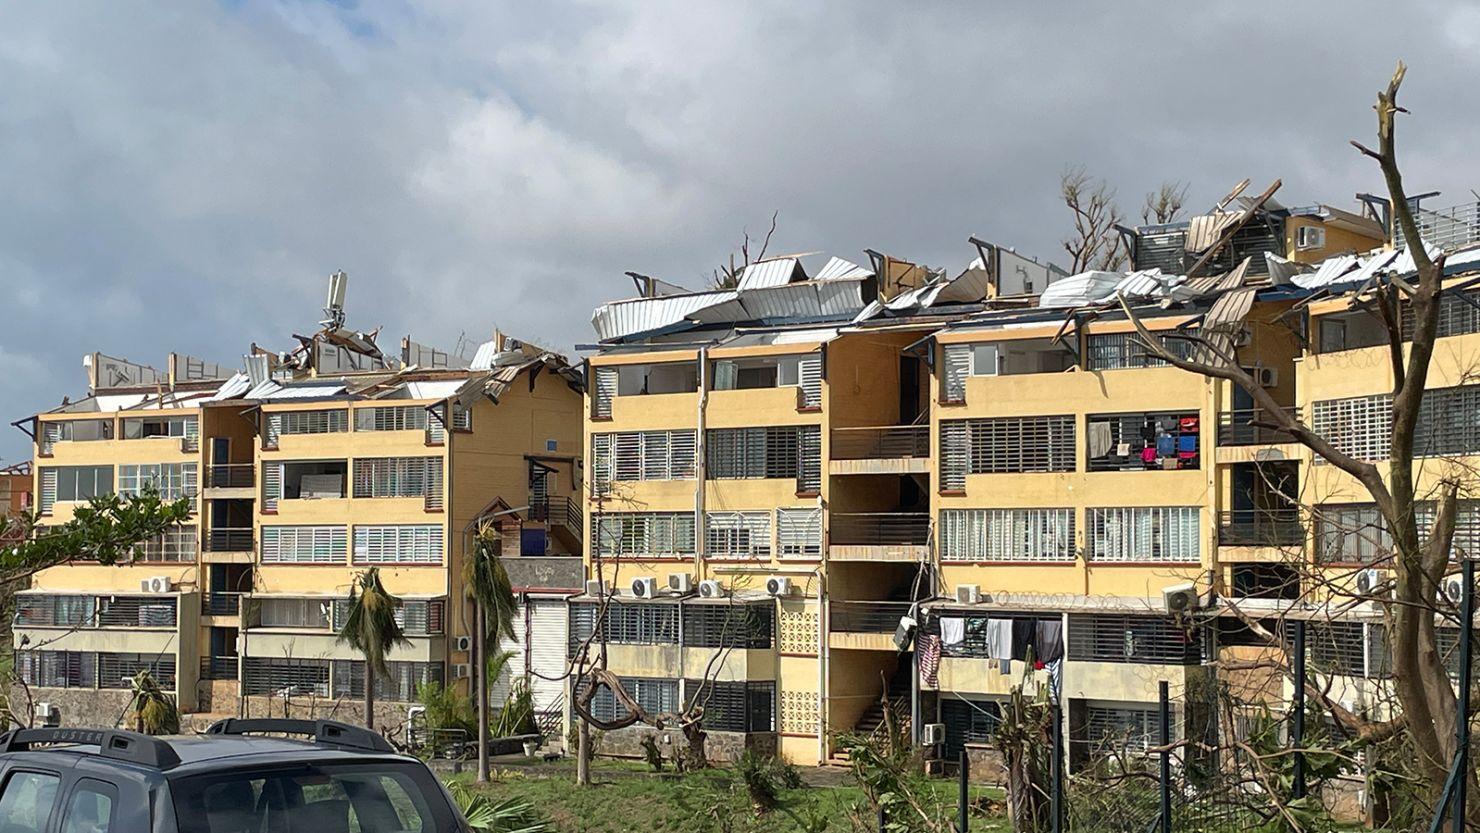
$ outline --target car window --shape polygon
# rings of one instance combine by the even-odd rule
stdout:
[[[323,764],[236,771],[184,778],[171,786],[181,833],[424,833],[456,829],[454,815],[435,779],[423,765],[398,762],[380,762],[368,764]]]
[[[61,833],[109,833],[111,828],[114,802],[112,788],[99,782],[86,779],[78,782],[67,802]]]
[[[59,780],[57,775],[23,771],[13,773],[7,780],[0,796],[0,833],[43,833],[52,811]]]

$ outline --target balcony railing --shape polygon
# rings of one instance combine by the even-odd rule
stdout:
[[[1295,546],[1304,542],[1304,528],[1299,518],[1298,507],[1291,506],[1278,508],[1233,510],[1220,513],[1219,544],[1223,546]]]
[[[880,513],[832,513],[830,517],[830,544],[852,546],[924,546],[929,544],[930,518],[927,512],[884,512]]]
[[[569,496],[535,496],[531,495],[528,513],[530,520],[548,523],[552,526],[562,526],[579,535],[581,528],[581,509],[577,502]]]
[[[240,608],[240,593],[220,592],[210,592],[202,595],[202,615],[213,616],[229,616],[238,615]]]
[[[847,460],[926,458],[930,457],[930,443],[929,426],[925,425],[835,428],[831,435],[830,457],[834,459]]]
[[[201,658],[200,680],[238,680],[239,668],[239,657],[233,656],[207,656]]]
[[[255,485],[254,464],[250,463],[239,463],[237,464],[214,464],[207,467],[205,479],[206,488],[251,488]]]
[[[1260,408],[1237,410],[1221,413],[1219,418],[1218,441],[1220,445],[1227,446],[1258,445],[1295,442],[1293,436],[1286,432],[1266,425],[1277,420],[1276,414]],[[1299,409],[1292,407],[1281,409],[1289,416],[1299,419]]]
[[[213,528],[209,530],[203,541],[205,552],[250,552],[254,549],[253,544],[253,531],[251,527]]]
[[[1416,212],[1414,218],[1425,241],[1446,251],[1451,251],[1463,247],[1480,239],[1480,202],[1471,202],[1437,210],[1421,209]],[[1407,245],[1402,228],[1394,228],[1395,246],[1401,249]]]
[[[829,624],[832,631],[854,633],[894,633],[902,617],[908,615],[913,605],[908,602],[868,601],[831,602]]]

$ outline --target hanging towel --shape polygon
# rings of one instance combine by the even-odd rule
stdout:
[[[919,653],[920,672],[922,684],[931,688],[938,688],[938,670],[941,657],[942,645],[941,637],[931,634],[920,636],[917,641],[917,649]]]
[[[1045,663],[1052,663],[1061,659],[1063,655],[1062,621],[1058,619],[1041,619],[1036,622],[1034,641],[1035,657]]]
[[[1105,422],[1094,422],[1089,424],[1088,437],[1088,451],[1090,459],[1107,456],[1114,445],[1110,423]]]
[[[987,657],[1000,660],[1012,660],[1012,620],[1004,619],[988,618],[986,629]]]
[[[1061,701],[1061,691],[1063,662],[1062,658],[1045,664],[1046,670],[1048,674],[1050,687],[1050,696],[1056,702]]]
[[[943,646],[952,647],[963,644],[965,636],[965,619],[954,617],[942,618],[940,622],[941,640]]]
[[[1193,434],[1189,435],[1184,435],[1177,438],[1177,448],[1180,453],[1195,453],[1198,448],[1198,440],[1197,435]]]
[[[1176,444],[1176,438],[1168,434],[1162,434],[1157,437],[1156,446],[1156,450],[1159,457],[1170,457],[1174,456]]]
[[[1116,456],[1126,457],[1131,455],[1131,447],[1129,442],[1122,442],[1116,445]]]
[[[1012,646],[1011,659],[1027,661],[1034,640],[1036,629],[1035,620],[1027,619],[1013,619],[1012,624]]]
[[[1157,458],[1157,449],[1153,446],[1147,446],[1141,450],[1140,456],[1143,463],[1150,464],[1154,464]]]

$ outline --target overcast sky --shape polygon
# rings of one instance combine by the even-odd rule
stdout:
[[[8,422],[86,393],[79,357],[95,349],[160,366],[171,349],[235,365],[251,341],[281,349],[315,326],[330,271],[349,272],[349,323],[450,348],[463,333],[476,343],[495,326],[563,349],[591,339],[590,309],[629,292],[628,268],[696,287],[737,244],[743,228],[762,234],[772,211],[781,212],[771,252],[820,250],[862,261],[865,247],[956,270],[973,255],[965,239],[972,233],[1061,263],[1067,212],[1057,201],[1058,176],[1071,163],[1109,180],[1132,215],[1147,190],[1166,178],[1191,182],[1189,206],[1204,207],[1245,176],[1259,189],[1279,176],[1286,205],[1324,201],[1350,208],[1355,191],[1381,188],[1375,169],[1346,144],[1373,135],[1372,101],[1400,56],[1409,63],[1400,146],[1411,191],[1440,189],[1455,202],[1480,183],[1475,76],[1480,58],[1480,8],[1456,4],[1246,2],[1203,11],[1202,4],[797,2],[591,4],[456,2],[396,4],[226,2],[213,4],[0,3],[0,414]],[[0,460],[28,456],[26,437],[3,425]]]

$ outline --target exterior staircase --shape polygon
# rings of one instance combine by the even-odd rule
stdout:
[[[894,673],[888,679],[888,707],[896,726],[906,726],[910,719],[910,700],[911,688],[910,677],[913,664],[911,655],[901,655]],[[885,731],[885,703],[881,696],[875,698],[867,710],[861,715],[852,728],[851,733],[871,737],[881,737]],[[846,749],[835,749],[829,759],[829,764],[846,766],[851,758]]]

